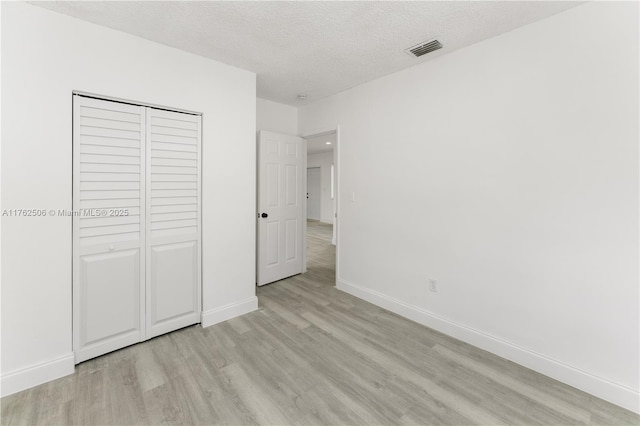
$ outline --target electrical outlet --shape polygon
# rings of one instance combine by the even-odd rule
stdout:
[[[432,292],[437,293],[438,291],[438,284],[437,280],[433,279],[429,279],[429,290]]]

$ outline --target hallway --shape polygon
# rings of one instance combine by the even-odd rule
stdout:
[[[329,283],[335,283],[335,262],[336,250],[335,246],[331,244],[333,226],[316,220],[307,220],[307,274],[311,273],[313,277]]]

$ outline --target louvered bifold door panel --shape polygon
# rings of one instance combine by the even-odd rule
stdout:
[[[144,219],[146,214],[144,202],[145,190],[145,108],[114,102],[74,96],[73,215],[74,331],[74,350],[77,363],[143,340],[145,335],[144,308],[144,272],[143,264],[145,245]]]
[[[147,248],[146,257],[147,277],[146,314],[148,338],[199,322],[200,312],[201,275],[200,260],[201,240],[200,193],[201,189],[200,170],[201,128],[201,116],[147,108],[147,160],[149,171],[147,175]]]

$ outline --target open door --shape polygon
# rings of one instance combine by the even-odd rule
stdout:
[[[303,228],[305,220],[303,215],[305,183],[305,172],[306,146],[303,139],[293,136],[260,130],[258,138],[258,223],[257,282],[259,286],[283,279],[301,273],[303,268]]]

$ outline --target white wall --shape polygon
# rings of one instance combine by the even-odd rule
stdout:
[[[256,99],[256,112],[257,130],[263,130],[277,132],[292,135],[298,135],[298,108],[259,98]]]
[[[255,129],[256,122],[255,74],[23,3],[2,2],[2,208],[72,209],[72,89],[203,112],[203,323],[210,324],[256,308],[255,287]],[[72,371],[71,240],[71,217],[3,217],[2,225],[2,393],[7,394]]]
[[[333,163],[333,152],[324,152],[326,153],[311,154],[307,156],[307,168],[319,167],[321,175],[321,212],[320,221],[326,223],[333,223],[334,208],[333,201],[331,198],[331,166]]]
[[[638,412],[639,367],[638,186],[638,4],[593,2],[300,108],[300,133],[341,125],[340,177],[340,288]],[[429,276],[440,283],[437,295],[428,291]]]

